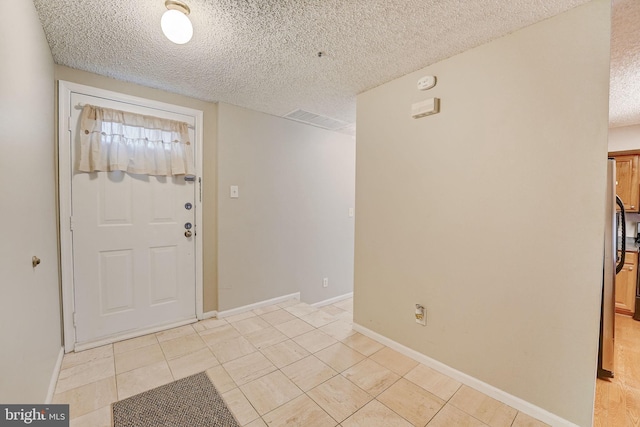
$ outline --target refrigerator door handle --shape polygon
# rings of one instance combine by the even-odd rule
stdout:
[[[617,240],[617,231],[615,237],[616,245],[616,249],[620,251],[620,255],[618,258],[618,263],[616,266],[616,274],[620,272],[624,268],[626,245],[626,227],[625,212],[624,205],[620,197],[616,195],[616,203],[620,209],[621,219],[622,233],[621,244],[621,248],[618,248]]]

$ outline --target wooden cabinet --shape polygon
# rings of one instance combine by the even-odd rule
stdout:
[[[621,314],[634,315],[636,290],[638,261],[638,253],[634,252],[626,252],[624,267],[616,276],[615,295],[615,300],[616,312]]]
[[[626,211],[635,212],[639,212],[640,206],[640,201],[639,172],[638,165],[640,156],[636,153],[631,155],[627,155],[615,156],[616,164],[616,194],[622,199]]]

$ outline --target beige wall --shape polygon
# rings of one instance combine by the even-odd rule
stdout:
[[[609,138],[608,143],[609,151],[613,151],[640,150],[640,124],[630,126],[618,127],[609,129]]]
[[[3,57],[0,72],[0,134],[2,153],[0,157],[0,293],[0,403],[43,403],[46,399],[49,385],[61,347],[59,291],[54,158],[54,87],[53,82],[54,64],[36,12],[32,2],[18,2],[11,5],[11,13],[0,13],[0,51]],[[41,259],[41,265],[32,269],[31,260],[34,255]]]
[[[354,206],[355,168],[355,142],[352,137],[250,110],[221,103],[219,107],[218,148],[219,189],[218,194],[219,221],[218,248],[220,310],[227,310],[300,291],[302,302],[316,303],[353,291],[353,261],[354,219],[348,216],[349,208]],[[230,185],[238,185],[240,198],[229,198]],[[329,287],[322,288],[323,277],[329,278]]]
[[[358,129],[356,179],[355,322],[415,350],[581,426],[591,426],[595,380],[600,308],[604,215],[603,207],[607,144],[610,8],[608,0],[598,0],[438,63],[357,96]],[[441,114],[416,120],[410,117],[410,104],[431,97],[441,97]],[[437,75],[437,87],[427,92],[416,91],[416,81],[423,75]],[[428,310],[427,327],[418,326],[413,319],[414,303],[423,303]]]
[[[204,308],[205,312],[217,310],[218,305],[216,240],[217,218],[216,196],[217,182],[216,161],[217,151],[217,105],[187,97],[117,80],[102,76],[62,66],[55,65],[55,79],[68,81],[144,98],[196,109],[204,111],[203,148],[203,223],[204,230],[203,245],[203,268]]]

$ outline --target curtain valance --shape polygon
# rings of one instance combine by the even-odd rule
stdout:
[[[84,105],[81,117],[80,140],[81,144],[79,170],[85,172],[121,170],[135,174],[158,175],[170,176],[175,175],[194,176],[193,152],[189,136],[187,123],[89,105]]]

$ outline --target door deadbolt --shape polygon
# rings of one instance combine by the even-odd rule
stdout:
[[[191,230],[186,230],[184,234],[186,238],[187,237],[188,238],[192,236],[192,234]]]
[[[191,210],[193,206],[192,205],[191,203],[186,203],[184,206],[186,210]]]
[[[188,223],[185,223],[184,227],[186,230],[190,230],[192,228],[192,224],[190,222],[186,222]]]

